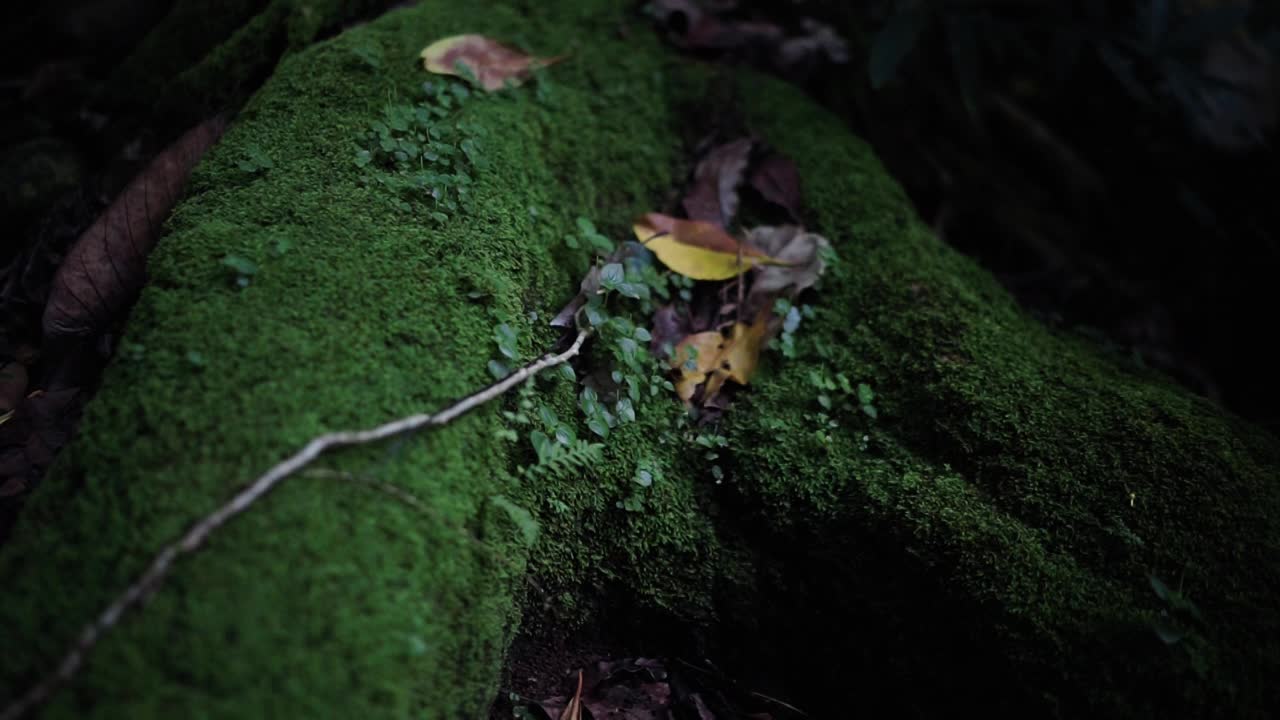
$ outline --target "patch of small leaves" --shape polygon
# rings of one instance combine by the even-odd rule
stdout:
[[[416,104],[387,104],[382,117],[356,138],[357,146],[353,164],[365,171],[364,183],[378,185],[391,191],[394,207],[405,212],[420,211],[438,222],[446,222],[452,213],[470,208],[473,173],[484,169],[487,164],[483,151],[487,131],[481,126],[458,118],[458,108],[476,96],[464,83],[449,81],[423,83],[424,100]]]

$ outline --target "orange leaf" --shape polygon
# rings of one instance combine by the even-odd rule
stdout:
[[[689,403],[697,387],[707,380],[708,374],[717,369],[725,338],[719,331],[708,331],[688,336],[677,345],[672,356],[672,366],[680,370],[682,376],[675,384],[677,393],[682,400]]]
[[[757,367],[760,352],[764,344],[768,330],[769,312],[762,312],[753,324],[749,325],[739,322],[734,325],[729,343],[726,348],[723,358],[723,363],[728,372],[728,377],[738,383],[744,385],[748,384]]]
[[[460,63],[487,92],[504,88],[508,81],[518,85],[529,77],[533,70],[559,62],[564,57],[548,58],[534,58],[481,35],[466,34],[443,38],[424,48],[421,54],[426,71],[438,74],[461,76],[466,74],[458,68]]]
[[[634,223],[633,230],[638,240],[654,253],[668,267],[679,274],[698,280],[723,280],[736,277],[756,265],[771,265],[779,262],[753,246],[740,242],[712,222],[684,220],[656,213],[648,213]]]
[[[704,403],[716,396],[727,379],[742,385],[748,384],[758,365],[759,355],[769,333],[770,312],[764,311],[759,314],[755,322],[750,325],[739,322],[734,324],[729,339],[716,330],[689,335],[676,346],[671,362],[672,366],[680,370],[681,376],[675,384],[677,393],[686,404],[690,404],[697,388],[705,383],[703,398]]]

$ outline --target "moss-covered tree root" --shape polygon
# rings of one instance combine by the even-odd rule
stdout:
[[[404,487],[433,508],[433,518],[353,483],[288,483],[225,528],[136,615],[105,639],[83,671],[46,706],[47,717],[480,717],[494,695],[504,652],[519,621],[528,577],[538,582],[524,622],[585,623],[608,597],[734,638],[744,667],[801,678],[809,711],[838,717],[854,706],[922,716],[960,705],[1053,714],[1264,716],[1275,703],[1266,681],[1280,670],[1277,441],[1130,363],[1037,325],[982,271],[931,236],[865,145],[792,89],[760,77],[733,78],[662,49],[640,20],[602,0],[530,3],[422,3],[287,57],[198,170],[151,263],[152,278],[76,441],[33,495],[0,559],[0,691],[5,702],[50,668],[82,623],[140,573],[155,551],[309,437],[438,407],[487,383],[495,324],[516,327],[526,357],[554,341],[546,322],[573,293],[589,259],[562,242],[581,216],[621,240],[635,214],[656,208],[687,168],[684,131],[715,97],[798,163],[813,226],[840,252],[798,336],[798,359],[773,358],[728,417],[719,484],[702,449],[670,438],[680,406],[664,394],[640,404],[638,422],[615,428],[596,467],[520,475],[532,457],[527,440],[508,441],[502,407],[485,408],[429,435],[335,453],[330,467]],[[358,155],[370,126],[418,99],[417,51],[433,38],[462,32],[480,32],[570,58],[527,87],[467,101],[445,115],[471,143],[470,202],[437,218]],[[812,373],[841,372],[876,389],[879,418],[838,410],[834,429],[817,420]],[[579,427],[574,383],[539,382],[537,399]],[[496,496],[533,512],[543,529],[532,549]],[[248,258],[258,268],[241,290],[220,259]],[[639,466],[657,469],[648,489],[632,481]],[[271,167],[246,170],[242,161],[265,152]],[[600,347],[579,375],[605,367]],[[1152,574],[1180,595],[1153,592]],[[639,512],[617,505],[639,493]]]

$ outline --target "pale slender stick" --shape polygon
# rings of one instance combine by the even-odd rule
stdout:
[[[273,467],[213,512],[196,523],[179,539],[163,548],[155,557],[146,571],[87,625],[66,652],[57,668],[3,710],[0,720],[16,720],[46,701],[59,686],[73,677],[104,634],[117,624],[125,613],[141,604],[156,592],[178,558],[199,549],[211,533],[258,501],[283,480],[299,471],[328,450],[337,447],[372,443],[419,429],[446,425],[466,413],[498,397],[544,370],[564,363],[577,355],[591,331],[582,329],[568,349],[558,354],[549,354],[515,371],[501,380],[434,414],[416,414],[365,430],[333,432],[316,437],[293,455]]]

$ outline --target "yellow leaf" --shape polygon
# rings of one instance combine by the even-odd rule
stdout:
[[[717,368],[725,338],[719,331],[708,331],[687,336],[676,346],[672,358],[672,366],[680,370],[681,376],[675,384],[677,393],[682,400],[689,403],[697,387],[706,381],[708,374]]]
[[[727,379],[742,385],[748,384],[758,365],[759,355],[768,336],[770,313],[765,311],[759,314],[755,322],[750,325],[739,322],[734,324],[729,339],[716,330],[689,335],[676,346],[671,363],[682,374],[675,384],[677,394],[686,404],[690,404],[697,388],[705,383],[702,402],[706,403],[717,395]]]
[[[529,77],[533,70],[559,62],[564,57],[548,58],[534,58],[481,35],[465,34],[440,39],[423,49],[421,56],[426,70],[436,74],[461,76],[466,74],[458,69],[460,63],[487,92],[504,88],[508,82],[518,85]]]
[[[650,250],[668,267],[679,274],[698,280],[723,280],[735,277],[758,265],[780,264],[754,247],[736,240],[715,224],[702,221],[683,220],[656,213],[648,213],[634,223],[633,230],[638,240]]]
[[[768,329],[769,312],[762,312],[753,324],[735,323],[729,343],[726,348],[723,359],[729,378],[742,385],[748,384],[757,367],[760,351],[764,344]]]

